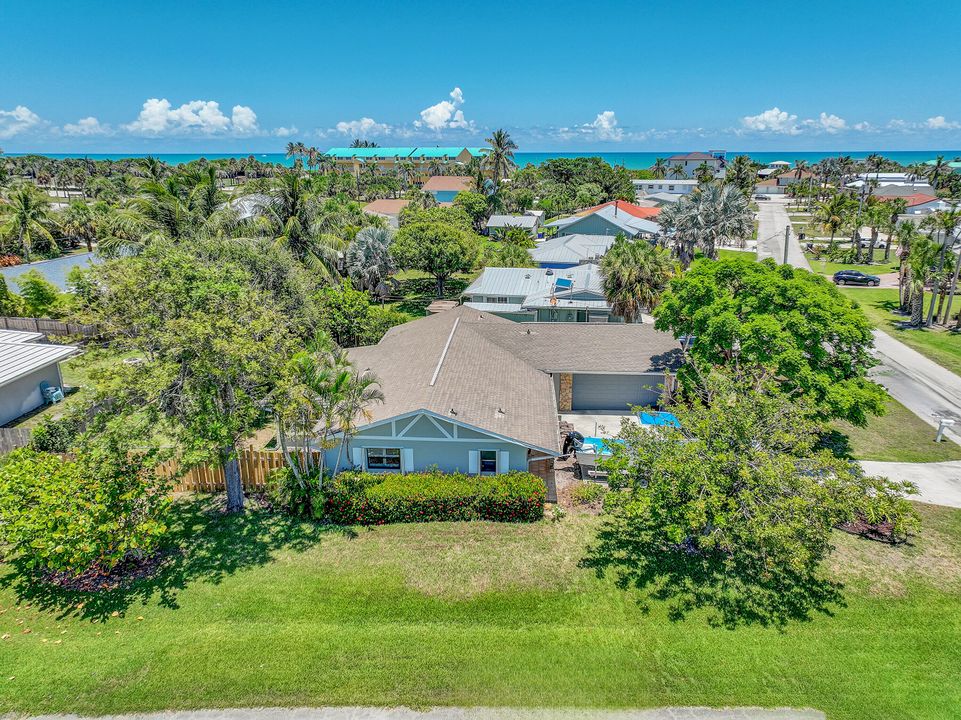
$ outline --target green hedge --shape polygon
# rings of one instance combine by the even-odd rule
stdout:
[[[412,474],[351,473],[340,474],[325,493],[325,511],[329,520],[338,524],[376,525],[380,524],[443,521],[487,520],[505,522],[533,522],[543,518],[546,490],[543,480],[529,473],[516,472],[492,476],[472,476],[461,474],[422,473]]]

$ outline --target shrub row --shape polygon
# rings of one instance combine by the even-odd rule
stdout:
[[[543,518],[546,489],[541,479],[529,473],[514,472],[496,476],[472,476],[461,474],[420,473],[406,474],[343,473],[329,486],[325,495],[326,517],[333,523],[369,525],[418,522],[484,520],[504,522],[533,522]]]

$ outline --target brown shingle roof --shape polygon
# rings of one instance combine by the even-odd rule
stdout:
[[[379,199],[371,202],[364,206],[363,210],[369,214],[392,215],[398,215],[408,205],[410,201],[405,199]]]
[[[461,191],[470,190],[474,183],[474,178],[469,176],[432,176],[423,184],[423,190],[432,192],[441,191]]]

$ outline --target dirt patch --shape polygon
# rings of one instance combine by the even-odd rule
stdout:
[[[126,588],[139,581],[157,575],[168,563],[172,558],[173,552],[168,551],[155,553],[145,557],[128,557],[109,570],[97,564],[77,575],[66,572],[50,572],[42,576],[43,581],[66,590],[91,593]]]

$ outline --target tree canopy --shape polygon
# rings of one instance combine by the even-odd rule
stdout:
[[[883,414],[885,391],[865,376],[874,362],[869,352],[873,343],[870,325],[862,310],[821,276],[775,263],[733,259],[717,261],[701,260],[671,282],[669,291],[655,311],[656,327],[685,339],[690,362],[678,375],[683,383],[712,366],[732,366],[772,373],[786,392],[812,399],[824,417],[842,418],[862,427],[870,414]]]
[[[403,226],[399,231],[391,247],[391,254],[399,268],[420,270],[435,278],[438,298],[444,295],[445,281],[458,272],[469,271],[479,256],[480,247],[477,237],[468,230],[448,224],[419,221]]]

